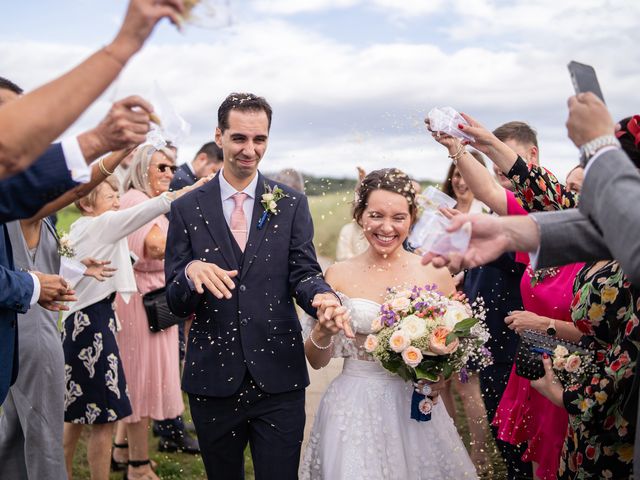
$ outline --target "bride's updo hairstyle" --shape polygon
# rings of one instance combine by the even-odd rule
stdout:
[[[417,219],[418,210],[416,200],[416,193],[411,180],[409,176],[400,170],[395,168],[386,168],[370,172],[362,181],[356,191],[356,197],[353,208],[353,218],[358,224],[362,226],[361,220],[368,203],[369,195],[376,190],[384,190],[402,195],[407,200],[412,226]]]

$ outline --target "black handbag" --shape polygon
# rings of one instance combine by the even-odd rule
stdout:
[[[562,345],[568,350],[569,354],[573,353],[577,353],[584,357],[590,356],[594,353],[578,344],[560,339],[535,330],[526,330],[521,333],[515,359],[516,367],[516,374],[530,380],[535,380],[543,377],[545,374],[544,366],[542,362],[542,354],[546,352],[551,358],[557,346]]]
[[[166,288],[162,287],[146,293],[142,295],[143,304],[148,320],[150,330],[155,333],[159,332],[183,321],[186,318],[177,316],[171,312],[168,306],[166,298]]]

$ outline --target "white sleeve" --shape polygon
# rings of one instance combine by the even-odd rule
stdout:
[[[40,294],[41,287],[40,284],[38,277],[33,273],[32,272],[28,272],[29,274],[32,278],[34,286],[33,287],[33,291],[30,303],[30,307],[36,304],[39,298]]]
[[[91,174],[91,169],[87,164],[76,137],[68,137],[61,140],[61,145],[67,166],[71,174],[73,180],[79,183],[85,183],[89,182]]]

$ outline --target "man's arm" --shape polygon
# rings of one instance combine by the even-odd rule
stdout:
[[[34,283],[30,274],[26,272],[14,271],[0,265],[0,284],[3,288],[0,288],[0,309],[12,310],[22,314],[26,313],[30,306],[31,300],[33,295]]]
[[[194,312],[201,297],[189,284],[186,275],[186,266],[193,261],[193,254],[190,241],[189,234],[181,214],[174,203],[171,207],[171,220],[169,225],[165,258],[166,295],[169,308],[176,316],[185,317]]]
[[[538,225],[540,233],[540,244],[536,259],[536,268],[542,268],[578,262],[587,262],[613,258],[602,235],[593,224],[576,209],[569,209],[564,211],[535,213],[531,215]]]
[[[182,0],[131,0],[122,26],[115,38],[108,46],[99,50],[79,65],[59,78],[14,101],[7,103],[0,108],[0,179],[7,177],[25,169],[70,125],[77,119],[80,115],[114,80],[128,61],[142,46],[158,22],[166,16],[175,23],[179,22],[177,15],[183,11]],[[148,112],[144,112],[148,119]]]
[[[605,152],[590,165],[583,186],[579,208],[581,213],[591,221],[599,230],[611,254],[621,265],[623,270],[635,285],[640,285],[640,209],[640,173],[622,150],[614,149]]]
[[[316,308],[312,305],[315,295],[334,291],[324,280],[321,269],[318,263],[313,242],[314,229],[306,195],[301,195],[294,216],[292,224],[292,230],[289,248],[289,279],[290,291],[296,298],[298,305],[310,315],[316,317]]]
[[[77,185],[73,180],[66,164],[61,144],[53,144],[28,170],[4,180],[0,180],[0,223],[4,223],[18,219],[28,218],[35,214],[41,207]]]

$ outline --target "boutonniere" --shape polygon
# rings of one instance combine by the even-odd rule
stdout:
[[[58,241],[58,254],[62,257],[68,258],[72,258],[76,256],[75,249],[70,239],[68,234],[65,233]]]
[[[257,228],[262,229],[268,218],[271,214],[276,215],[278,214],[277,204],[280,200],[289,196],[278,186],[272,187],[266,183],[264,185],[264,192],[261,198],[261,204],[264,210],[258,222]]]

